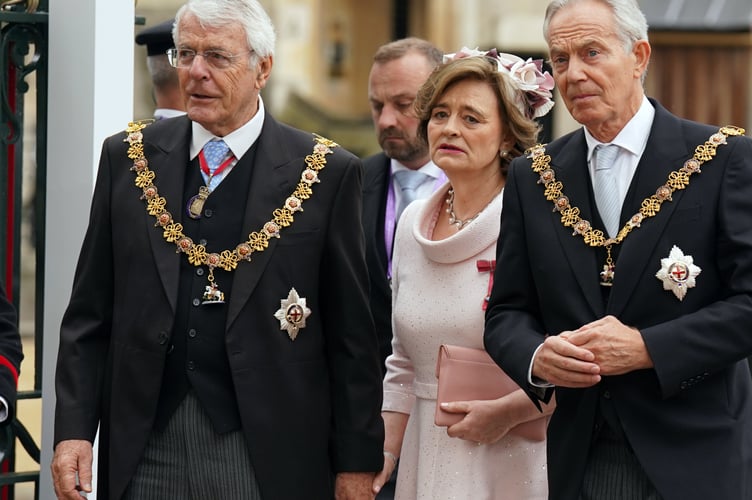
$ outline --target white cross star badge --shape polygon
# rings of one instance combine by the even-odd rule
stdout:
[[[311,315],[311,310],[306,305],[306,298],[300,298],[296,290],[292,287],[286,299],[281,299],[281,307],[276,311],[274,315],[280,322],[280,330],[287,330],[288,335],[293,342],[296,338],[300,328],[306,327],[306,318]]]
[[[680,301],[684,298],[689,288],[695,287],[696,283],[696,278],[701,272],[701,268],[694,264],[692,255],[685,255],[681,249],[674,245],[671,250],[668,258],[661,258],[661,269],[657,272],[655,276],[662,281],[664,290],[671,290]]]

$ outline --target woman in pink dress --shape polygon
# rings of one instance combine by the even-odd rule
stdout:
[[[465,50],[445,57],[445,63],[430,76],[416,98],[415,108],[421,120],[420,132],[428,142],[432,160],[447,173],[448,183],[427,200],[413,202],[404,212],[396,232],[393,267],[393,353],[387,360],[383,412],[386,430],[384,471],[373,482],[377,492],[400,459],[395,500],[489,499],[527,500],[547,498],[545,441],[529,441],[508,431],[520,423],[545,417],[554,409],[550,406],[541,414],[520,389],[494,401],[455,401],[443,409],[464,415],[461,421],[447,428],[434,425],[437,383],[435,369],[439,345],[446,343],[483,349],[484,308],[499,231],[505,173],[509,162],[535,144],[539,128],[533,119],[550,111],[553,81],[549,74],[541,72],[540,61],[525,61],[513,55]]]

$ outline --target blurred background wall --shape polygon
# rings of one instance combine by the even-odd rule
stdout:
[[[271,79],[263,95],[272,113],[281,120],[332,138],[357,154],[365,156],[378,150],[371,124],[367,98],[367,80],[373,53],[382,43],[404,36],[418,36],[430,40],[449,53],[464,46],[497,49],[527,56],[546,57],[546,48],[542,35],[542,20],[548,0],[411,0],[261,0],[276,24],[278,35],[275,63]],[[684,117],[721,125],[732,123],[749,129],[752,124],[750,97],[752,93],[752,5],[749,0],[639,0],[649,20],[653,56],[645,86],[649,95],[657,98],[672,111]],[[135,45],[134,117],[149,117],[153,108],[145,62],[145,49]],[[173,16],[183,0],[137,0],[136,13],[144,22],[134,32]],[[545,141],[577,128],[562,104],[556,106],[546,125]]]
[[[402,36],[418,36],[430,40],[447,52],[454,52],[463,46],[490,48],[545,57],[545,47],[541,33],[543,13],[548,0],[528,0],[524,2],[509,0],[378,0],[366,2],[357,0],[262,0],[277,28],[278,39],[272,76],[262,95],[271,112],[278,118],[299,127],[326,135],[359,155],[368,155],[378,150],[372,126],[367,96],[367,82],[373,54],[381,44]],[[134,45],[135,55],[134,85],[135,89],[134,117],[149,117],[153,109],[143,47]],[[172,17],[181,4],[182,0],[137,0],[136,13],[145,23],[135,27],[135,32]],[[565,109],[561,105],[555,120],[561,131],[573,128]]]

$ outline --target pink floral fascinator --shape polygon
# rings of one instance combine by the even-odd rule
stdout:
[[[459,51],[452,54],[444,54],[443,63],[468,57],[485,57],[496,62],[498,71],[505,73],[509,76],[512,83],[518,91],[517,106],[528,118],[537,118],[543,116],[550,111],[554,104],[551,91],[554,87],[554,78],[547,72],[542,70],[542,59],[534,60],[530,58],[525,60],[513,54],[501,53],[494,49],[484,51],[464,47]]]

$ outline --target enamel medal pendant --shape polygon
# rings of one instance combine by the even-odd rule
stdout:
[[[613,281],[615,272],[615,265],[607,263],[603,265],[603,269],[600,274],[601,279],[600,284],[601,286],[610,287],[613,285]]]
[[[202,305],[219,304],[225,304],[225,295],[219,288],[215,281],[214,274],[214,266],[210,264],[209,268],[208,283],[205,287],[205,291],[202,297]],[[219,259],[216,254],[210,254],[209,259],[212,264],[216,265],[215,259]]]
[[[218,287],[215,282],[211,282],[210,284],[205,286],[205,291],[202,297],[202,305],[213,304],[224,304],[224,294]]]
[[[613,286],[613,284],[615,273],[615,263],[612,257],[611,250],[613,244],[607,244],[606,247],[607,255],[606,262],[603,266],[603,270],[599,273],[600,277],[600,285],[605,287],[609,287]]]
[[[205,186],[200,186],[198,194],[190,198],[186,208],[187,215],[193,219],[200,219],[204,204],[210,193],[209,189]]]

